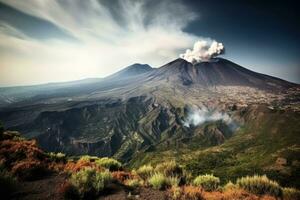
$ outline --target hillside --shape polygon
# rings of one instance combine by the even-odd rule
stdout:
[[[109,158],[100,158],[93,156],[69,157],[61,153],[48,153],[40,149],[35,140],[27,140],[20,137],[20,133],[11,131],[0,131],[0,161],[0,190],[3,199],[54,199],[58,200],[63,199],[115,199],[122,200],[134,198],[144,200],[150,199],[155,200],[170,200],[174,199],[179,200],[206,200],[243,199],[254,200],[258,199],[273,200],[277,198],[282,198],[285,200],[291,200],[299,197],[300,192],[293,188],[285,188],[264,176],[249,177],[237,180],[236,185],[231,182],[225,185],[220,185],[220,178],[210,175],[191,175],[185,168],[173,161],[160,163],[154,167],[150,165],[140,167],[136,170],[129,170],[116,160]],[[249,179],[255,179],[259,183],[248,188],[243,182]],[[202,178],[205,181],[199,182]]]

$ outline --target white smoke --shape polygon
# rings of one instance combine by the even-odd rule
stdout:
[[[194,64],[197,63],[204,61],[207,61],[216,56],[224,53],[224,47],[222,43],[218,43],[217,41],[208,39],[210,40],[200,40],[195,43],[193,48],[192,50],[188,49],[187,49],[185,53],[181,54],[180,53],[180,58],[182,58],[189,62]]]
[[[198,126],[206,122],[212,122],[221,120],[225,123],[229,125],[230,124],[233,122],[230,116],[226,113],[220,112],[215,110],[213,111],[208,110],[206,107],[202,107],[197,109],[191,109],[193,110],[189,111],[187,118],[183,121],[183,125],[187,127],[190,127],[191,125],[196,126]]]

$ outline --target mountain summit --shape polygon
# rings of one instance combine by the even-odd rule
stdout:
[[[154,73],[155,79],[166,79],[181,83],[185,85],[197,84],[205,87],[214,86],[247,86],[256,88],[260,89],[275,90],[280,90],[289,88],[295,86],[295,84],[270,76],[254,72],[238,65],[228,60],[220,58],[215,58],[211,60],[206,62],[202,62],[195,64],[190,63],[183,59],[177,59],[161,67]]]

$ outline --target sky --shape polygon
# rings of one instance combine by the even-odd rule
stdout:
[[[159,67],[177,58],[188,49],[192,49],[195,42],[205,40],[210,41],[214,40],[223,45],[225,49],[223,57],[254,71],[271,75],[300,84],[300,27],[298,10],[295,1],[247,0],[242,1],[234,0],[201,0],[197,1],[189,0],[79,0],[0,0],[0,87],[20,85],[26,85],[75,80],[87,78],[104,77],[134,63],[146,63],[154,67]]]

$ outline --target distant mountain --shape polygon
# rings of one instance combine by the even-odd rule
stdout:
[[[136,63],[134,64],[129,66],[107,77],[107,79],[117,78],[124,77],[130,77],[140,75],[150,71],[155,70],[152,67],[147,64],[142,64]]]
[[[299,146],[299,123],[294,125],[294,120],[299,119],[300,103],[300,92],[299,85],[273,77],[251,71],[232,62],[218,57],[208,62],[202,62],[194,65],[182,59],[177,59],[159,68],[153,68],[145,64],[136,64],[129,66],[114,74],[105,78],[92,80],[88,82],[77,82],[43,86],[32,86],[29,93],[26,88],[0,89],[7,98],[14,99],[17,94],[33,93],[25,98],[13,101],[0,109],[0,118],[9,130],[18,130],[30,138],[36,138],[44,149],[50,151],[62,151],[71,155],[88,154],[102,156],[112,156],[125,162],[129,162],[133,166],[146,163],[151,159],[159,162],[159,157],[165,156],[164,152],[175,152],[166,156],[184,159],[186,152],[213,151],[212,148],[227,145],[225,149],[233,149],[235,145],[241,145],[240,149],[234,149],[234,154],[240,154],[242,158],[248,156],[247,151],[256,145],[263,146],[255,150],[257,155],[263,154],[262,149],[267,149],[268,154],[278,156],[276,152],[289,146]],[[272,166],[273,160],[266,162],[257,161],[253,163],[249,161],[249,168],[253,167],[252,164],[264,168],[264,172]],[[266,138],[272,138],[266,147],[262,141],[260,136],[253,133],[260,133]],[[245,145],[235,142],[229,142],[240,136],[239,141],[244,141]],[[288,128],[288,134],[283,134],[282,124]],[[249,138],[254,138],[251,144],[246,143]],[[272,118],[277,125],[270,126]],[[285,143],[280,143],[279,138],[284,138]],[[231,167],[226,164],[226,170]],[[294,175],[293,171],[288,172]]]

